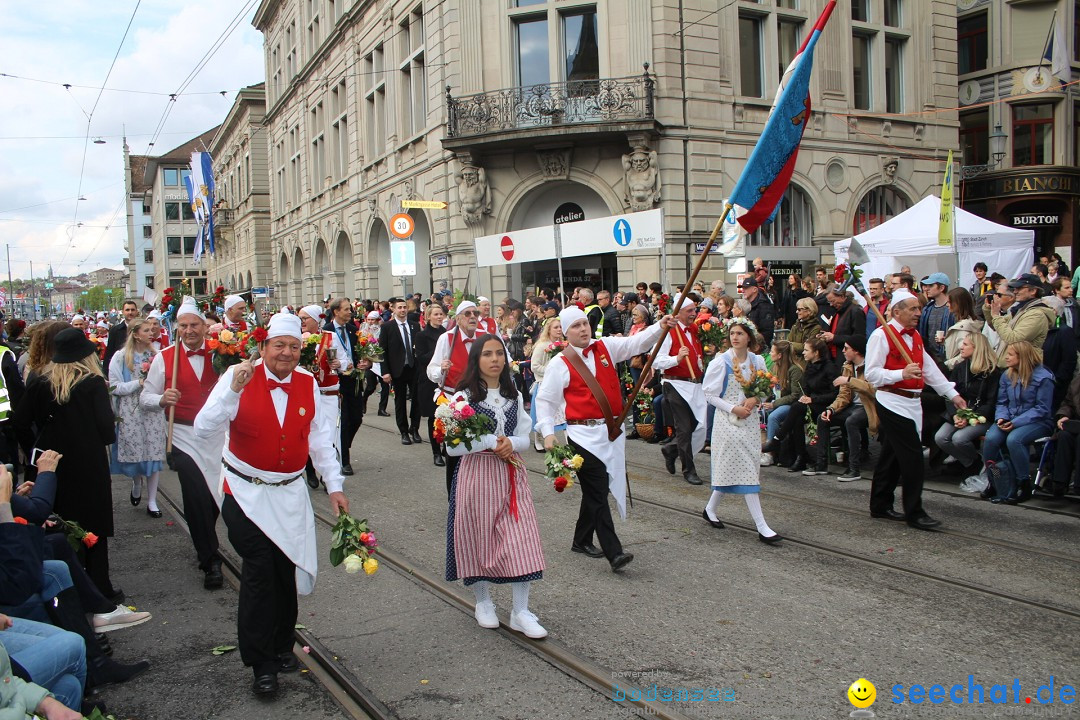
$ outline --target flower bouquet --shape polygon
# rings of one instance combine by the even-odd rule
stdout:
[[[546,477],[552,480],[554,488],[557,492],[562,492],[568,487],[572,486],[577,478],[577,472],[583,464],[583,459],[570,445],[556,445],[551,449],[545,452]]]
[[[779,381],[775,376],[768,372],[760,370],[753,372],[749,379],[741,377],[736,368],[736,372],[744,394],[747,398],[756,397],[761,401],[772,398],[773,396],[773,388],[779,385]]]
[[[727,328],[722,321],[718,321],[710,315],[699,315],[695,322],[697,328],[699,341],[701,342],[706,366],[716,354],[724,351],[727,340],[728,332]]]
[[[649,388],[642,388],[634,400],[634,406],[637,412],[637,423],[651,425],[656,422],[653,411],[653,390]]]
[[[360,331],[356,333],[355,354],[357,362],[367,360],[373,363],[380,363],[383,359],[383,348],[379,345],[378,336]]]
[[[434,438],[437,442],[453,446],[464,444],[467,449],[471,451],[473,442],[477,441],[480,437],[494,432],[494,421],[486,415],[477,413],[465,399],[449,402],[438,406],[435,411]]]
[[[373,533],[369,531],[367,519],[357,520],[343,510],[338,517],[337,522],[332,529],[332,537],[330,553],[330,561],[332,566],[336,567],[344,563],[346,572],[352,574],[358,573],[362,569],[368,575],[374,574],[378,568],[378,562],[374,557],[378,543]]]
[[[546,351],[546,353],[549,359],[553,359],[557,355],[563,351],[567,346],[567,341],[552,341]]]
[[[987,418],[968,408],[960,409],[955,412],[955,418],[967,421],[968,425],[978,425],[987,423]]]
[[[220,324],[216,324],[210,327],[207,345],[211,352],[211,360],[213,368],[218,375],[222,374],[230,367],[243,361],[248,354],[248,334],[243,332],[235,332],[225,328]]]
[[[672,302],[670,295],[666,293],[662,293],[657,299],[658,317],[662,317],[668,314],[671,310]]]
[[[804,421],[804,429],[806,444],[812,447],[817,445],[817,421],[812,412],[811,406],[807,403],[806,407]]]

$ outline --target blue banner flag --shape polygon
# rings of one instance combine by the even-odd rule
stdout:
[[[195,262],[199,261],[202,255],[206,253],[212,256],[215,251],[214,225],[213,223],[214,189],[212,158],[208,152],[196,152],[191,155],[190,173],[186,181],[190,204],[198,229],[193,255]]]

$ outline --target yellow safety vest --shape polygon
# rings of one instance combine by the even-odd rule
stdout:
[[[601,339],[603,335],[605,317],[602,309],[600,319],[594,332],[594,339]],[[594,304],[585,307],[583,311],[587,317],[592,309],[600,308],[598,304]]]

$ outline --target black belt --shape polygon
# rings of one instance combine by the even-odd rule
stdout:
[[[285,486],[294,482],[304,475],[302,472],[291,478],[278,482],[269,482],[257,477],[249,476],[239,471],[227,462],[223,460],[223,464],[225,469],[240,479],[255,485],[276,486]]]
[[[662,379],[669,381],[679,381],[693,383],[698,384],[702,383],[703,378],[701,377],[691,378],[675,376],[664,374]]]

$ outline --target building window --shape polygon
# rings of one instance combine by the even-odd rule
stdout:
[[[985,70],[988,62],[988,46],[987,13],[983,12],[957,19],[958,63],[958,74],[964,74],[977,71]]]
[[[294,19],[287,28],[285,35],[285,44],[287,51],[285,66],[286,75],[285,79],[286,83],[290,82],[299,70],[296,45],[297,41],[296,22]]]
[[[278,142],[274,149],[275,183],[274,191],[275,195],[277,215],[284,214],[287,204],[287,199],[286,182],[287,184],[285,161],[286,154],[285,149],[285,140]]]
[[[308,19],[307,30],[307,49],[309,58],[314,55],[322,40],[320,28],[319,9],[321,0],[307,0],[307,15]]]
[[[550,83],[550,68],[548,32],[548,22],[546,16],[529,16],[515,20],[515,34],[517,85],[522,87]]]
[[[852,2],[853,17],[851,70],[852,74],[852,104],[856,109],[894,113],[903,112],[905,105],[905,64],[909,61],[906,56],[907,43],[910,36],[910,25],[900,26],[907,21],[902,12],[902,0],[891,2],[885,1],[883,19],[878,19],[869,12],[870,5],[868,0]]]
[[[871,37],[861,34],[854,34],[852,44],[853,61],[852,65],[853,91],[853,105],[855,109],[866,110],[871,110]]]
[[[904,197],[890,187],[880,186],[870,190],[861,199],[857,208],[853,224],[853,234],[858,234],[864,232],[885,222],[906,210],[910,207],[910,202]]]
[[[963,165],[983,165],[988,162],[989,154],[989,111],[984,109],[960,114],[960,142]]]
[[[144,251],[144,263],[153,263],[153,249],[149,249]]]
[[[401,114],[404,134],[409,137],[423,130],[427,123],[425,53],[425,39],[422,5],[413,9],[400,24],[399,32],[402,62],[400,66],[401,82]]]
[[[330,150],[334,166],[333,175],[338,180],[344,179],[349,171],[347,102],[346,84],[343,79],[336,87],[331,90],[330,103],[330,111],[334,119],[331,131],[331,146]]]
[[[888,37],[885,41],[885,78],[886,112],[891,113],[898,113],[903,111],[903,53],[904,42],[900,39]]]
[[[154,275],[148,275],[144,277],[144,284],[146,288],[150,289],[154,289]]]
[[[584,10],[562,13],[562,37],[565,65],[565,80],[570,82],[581,81],[593,81],[599,79],[599,51],[595,8],[589,8]],[[595,84],[590,82],[586,87],[595,88]],[[589,94],[595,94],[595,89],[591,89]]]
[[[183,236],[183,253],[189,257],[194,255],[195,249],[196,237],[192,236]]]
[[[777,49],[778,71],[777,77],[779,81],[797,53],[802,40],[804,22],[795,20],[778,18],[777,25],[777,35],[778,45]]]
[[[167,202],[164,204],[165,216],[165,221],[179,221],[180,217],[180,203],[176,202]]]
[[[335,26],[343,14],[346,0],[327,0],[328,17]]]
[[[870,0],[851,0],[851,19],[855,21],[864,22],[870,22]]]
[[[179,185],[179,170],[175,168],[165,168],[162,170],[163,176],[163,182],[165,186],[173,187]]]
[[[191,281],[192,292],[196,295],[203,295],[207,294],[207,280],[204,276],[200,278],[193,278]]]
[[[781,201],[780,208],[773,222],[762,226],[748,237],[748,244],[755,246],[790,247],[799,246],[811,246],[813,237],[812,208],[804,193],[794,184],[788,186]]]
[[[762,19],[759,17],[740,15],[739,20],[740,66],[740,94],[747,97],[764,97],[762,66]]]
[[[1013,149],[1012,166],[1053,165],[1054,152],[1053,131],[1053,105],[1049,103],[1027,105],[1016,105],[1012,106],[1013,123],[1012,127]]]
[[[365,94],[366,118],[366,145],[365,149],[369,162],[381,155],[386,143],[385,93],[384,58],[383,45],[378,45],[365,59],[365,75],[368,84]]]
[[[181,254],[182,240],[180,236],[168,236],[166,239],[166,243],[167,251],[170,256],[178,256]]]
[[[150,215],[152,211],[150,203],[144,198],[142,206],[142,213],[145,215]]]
[[[289,201],[291,205],[295,205],[299,203],[302,191],[301,160],[301,149],[299,126],[296,126],[289,131],[290,170],[290,184]]]
[[[152,238],[152,227],[148,225],[144,225],[142,229],[144,238]]]
[[[776,5],[780,8],[795,9],[799,9],[799,0],[776,0]]]
[[[310,185],[312,194],[317,194],[322,191],[326,175],[325,158],[325,140],[323,103],[319,101],[310,112],[310,124],[309,133],[312,138],[310,160]]]
[[[280,95],[282,90],[281,46],[279,42],[271,51],[269,66],[273,73],[269,91],[270,102],[273,103]]]
[[[901,20],[902,0],[884,0],[884,25],[887,27],[892,27],[896,28],[901,27]]]

